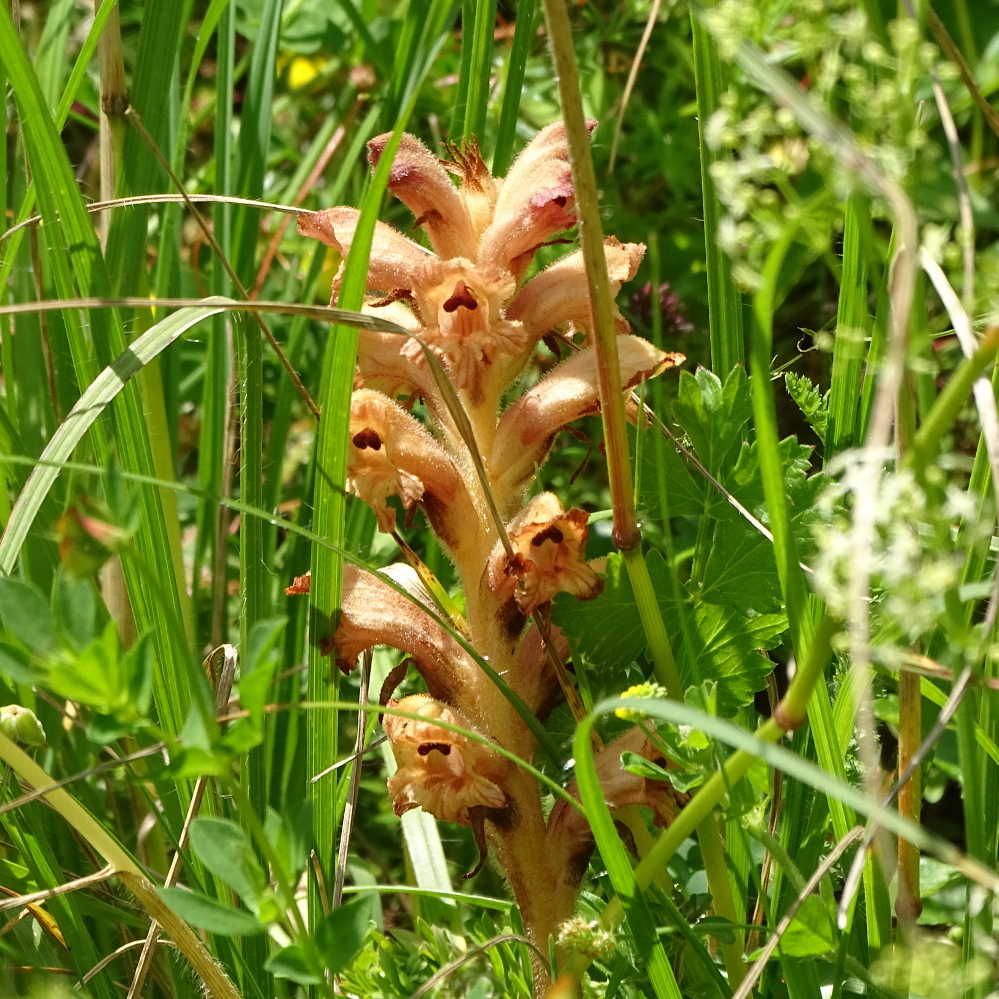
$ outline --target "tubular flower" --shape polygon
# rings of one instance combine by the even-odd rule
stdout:
[[[395,511],[385,503],[389,496],[398,495],[405,509],[410,509],[417,503],[432,496],[438,505],[452,502],[463,485],[447,454],[414,418],[388,397],[371,390],[357,390],[352,397],[347,487],[374,509],[380,530],[389,533],[395,528]]]
[[[453,384],[475,401],[482,397],[485,382],[495,392],[513,379],[529,358],[531,346],[553,326],[571,321],[589,327],[585,277],[577,254],[534,279],[518,295],[518,286],[536,251],[555,234],[574,225],[576,218],[564,126],[558,121],[542,130],[514,163],[506,180],[491,177],[475,142],[448,147],[452,160],[444,165],[415,137],[404,134],[390,171],[389,188],[412,210],[436,253],[430,253],[388,225],[377,223],[374,234],[366,289],[386,295],[380,305],[406,300],[412,309],[400,321],[400,313],[388,317],[421,338],[438,355]],[[381,385],[387,380],[393,392],[406,388],[426,394],[425,357],[416,342],[399,345],[399,356],[411,362],[412,376],[407,380],[399,363],[383,359],[385,336],[361,330],[358,355],[360,384]],[[359,214],[355,208],[337,207],[299,216],[299,232],[317,238],[346,256],[355,235]],[[644,246],[610,241],[607,252],[615,289],[632,275],[644,252]],[[370,162],[376,166],[390,139],[387,133],[368,142]],[[502,368],[501,386],[486,375],[495,364]],[[459,188],[452,183],[445,166],[459,178]],[[377,350],[365,343],[376,336]],[[342,270],[334,281],[334,293],[339,286]]]
[[[383,725],[398,768],[387,782],[396,814],[401,815],[412,808],[419,807],[440,819],[468,826],[474,821],[468,810],[478,807],[501,809],[507,805],[507,796],[500,786],[512,767],[507,759],[488,747],[463,735],[441,727],[436,721],[472,729],[471,723],[459,712],[425,695],[417,694],[395,701],[390,701],[388,706],[421,715],[420,721],[389,714],[384,715]]]
[[[584,600],[596,598],[602,590],[602,580],[583,558],[588,532],[586,512],[578,509],[564,511],[561,503],[553,493],[543,493],[534,497],[509,526],[508,532],[513,550],[512,557],[507,555],[500,545],[496,546],[486,570],[488,584],[501,598],[514,599],[523,615],[529,615],[563,590]]]
[[[414,570],[406,564],[397,564],[381,571],[405,589],[411,600],[374,575],[351,565],[344,565],[340,618],[333,640],[338,664],[343,672],[350,672],[362,652],[376,645],[386,645],[410,654],[433,696],[446,700],[454,699],[477,673],[474,663],[454,638],[422,608],[432,606],[431,598]]]
[[[621,755],[625,752],[633,752],[663,767],[667,766],[667,762],[639,727],[632,727],[595,755],[594,763],[599,782],[608,806],[613,810],[633,805],[645,806],[652,810],[654,823],[660,827],[668,826],[674,819],[679,806],[686,803],[687,796],[676,792],[670,783],[645,778],[621,769]],[[580,843],[592,842],[592,832],[586,819],[565,801],[558,801],[552,810],[548,825],[548,837],[572,854]],[[578,797],[578,786],[573,782],[569,787],[569,793]]]
[[[593,323],[585,265],[581,251],[577,251],[560,259],[527,282],[508,312],[510,318],[516,320],[523,318],[527,331],[535,340],[554,328],[569,326],[568,332],[592,331]],[[622,284],[634,278],[645,251],[644,244],[623,244],[613,237],[606,237],[605,242],[605,256],[612,295],[616,297]],[[619,334],[628,334],[631,328],[615,305],[615,327]]]
[[[522,489],[546,457],[556,432],[570,422],[599,410],[599,393],[596,352],[591,348],[575,355],[557,367],[508,408],[499,422],[489,462],[493,487],[498,496],[510,503],[519,501]],[[683,361],[683,355],[663,353],[648,341],[634,336],[617,336],[622,391]]]

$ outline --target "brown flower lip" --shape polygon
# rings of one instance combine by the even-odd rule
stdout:
[[[388,781],[396,814],[400,815],[412,808],[420,807],[441,820],[472,825],[471,810],[476,808],[501,809],[507,805],[507,797],[501,786],[512,765],[507,759],[480,742],[435,724],[440,721],[469,729],[474,727],[460,712],[426,695],[416,694],[388,704],[389,708],[402,709],[422,716],[419,721],[390,714],[384,716],[383,725],[398,768]]]
[[[529,615],[560,592],[565,591],[585,600],[595,598],[601,591],[604,583],[583,558],[588,533],[586,512],[577,509],[565,511],[557,497],[550,493],[542,493],[535,497],[509,525],[508,532],[514,554],[508,557],[499,544],[495,547],[486,571],[488,584],[496,594],[515,601],[523,615]]]

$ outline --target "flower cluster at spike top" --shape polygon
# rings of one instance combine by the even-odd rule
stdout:
[[[419,507],[456,567],[465,594],[466,620],[453,625],[489,667],[488,671],[439,622],[442,614],[417,571],[403,563],[385,571],[409,598],[373,574],[345,567],[341,616],[331,644],[341,669],[350,671],[362,651],[383,643],[409,657],[383,690],[383,703],[419,718],[385,714],[383,724],[399,767],[388,783],[397,814],[418,806],[441,819],[471,826],[483,853],[490,846],[515,892],[529,936],[546,954],[548,936],[570,915],[593,844],[581,812],[564,803],[545,820],[537,780],[492,746],[531,761],[536,740],[523,716],[525,707],[542,722],[563,696],[556,667],[567,660],[566,641],[546,616],[551,599],[562,590],[586,601],[600,594],[603,580],[585,558],[587,515],[543,491],[524,501],[560,430],[582,416],[599,412],[596,353],[592,344],[589,294],[582,253],[573,251],[525,281],[534,253],[577,222],[564,126],[558,121],[539,132],[502,180],[491,176],[474,142],[447,148],[450,160],[440,161],[414,136],[404,135],[391,167],[388,187],[412,211],[433,252],[384,223],[375,224],[364,312],[400,326],[413,336],[361,330],[349,431],[348,488],[372,507],[382,532],[397,529],[393,495],[410,517]],[[598,770],[610,803],[647,805],[661,824],[671,819],[673,804],[667,787],[620,770],[621,749],[655,755],[636,728],[598,756]],[[625,318],[615,313],[622,392],[684,360],[632,335]],[[336,207],[299,216],[299,231],[347,255],[359,221],[356,208]],[[562,336],[571,355],[503,408],[504,393],[525,373],[543,336]],[[634,276],[646,248],[609,237],[604,248],[612,292]],[[407,667],[411,663],[424,679],[428,693],[390,700]],[[373,168],[389,143],[386,134],[368,143]],[[429,430],[409,412],[416,398],[424,402]],[[442,726],[456,726],[481,736],[481,742]],[[454,419],[456,397],[468,420]],[[455,391],[441,391],[441,370]]]

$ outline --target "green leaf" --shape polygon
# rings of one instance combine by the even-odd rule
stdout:
[[[734,943],[736,938],[733,925],[730,921],[718,916],[706,916],[693,925],[694,932],[700,935],[711,936],[724,943]]]
[[[301,985],[319,985],[323,980],[322,974],[310,966],[301,947],[292,945],[284,948],[267,960],[264,966],[266,970],[278,978],[286,979]]]
[[[786,371],[785,382],[788,392],[820,440],[824,442],[828,420],[829,402],[828,393],[822,394],[810,379],[792,371]]]
[[[775,648],[788,624],[783,614],[769,614],[745,617],[730,608],[702,602],[696,605],[693,615],[695,648],[692,657],[699,675],[694,677],[694,671],[685,660],[679,664],[685,688],[703,680],[715,680],[718,684],[718,714],[730,717],[741,706],[752,702],[754,693],[765,688],[765,678],[773,669],[773,662],[756,650]]]
[[[591,662],[603,671],[618,672],[638,657],[645,647],[644,633],[622,556],[615,553],[608,556],[603,591],[596,599],[584,603],[567,594],[559,594],[553,602],[552,619],[568,638],[576,641],[580,652]],[[668,591],[668,578],[652,578],[660,596]]]
[[[224,936],[253,936],[266,933],[268,928],[249,913],[223,905],[208,897],[195,892],[179,888],[156,888],[157,893],[170,908],[194,927],[207,930],[215,935]]]
[[[36,677],[31,667],[29,656],[23,649],[11,643],[0,641],[0,673],[15,683],[19,683],[31,685],[36,682]]]
[[[54,621],[47,599],[34,584],[17,579],[0,577],[0,618],[7,630],[33,652],[42,653],[50,647],[54,638]]]
[[[153,646],[151,633],[147,632],[138,639],[124,656],[123,666],[129,697],[129,705],[133,714],[142,717],[148,714],[152,697],[153,676],[155,667]]]
[[[289,878],[293,881],[297,879],[306,866],[313,843],[312,834],[313,802],[306,797],[290,807],[286,813],[281,815],[269,808],[265,827],[266,833]]]
[[[752,412],[750,389],[744,368],[736,365],[728,374],[724,383],[712,371],[699,367],[694,375],[685,371],[681,372],[678,396],[674,403],[673,414],[688,436],[699,458],[713,474],[717,474],[743,437],[744,430]]]
[[[688,462],[677,450],[672,441],[664,440],[661,450],[661,459],[663,467],[663,477],[668,486],[668,508],[670,517],[689,516],[701,516],[709,513],[713,516],[730,516],[731,507],[715,488],[698,472],[692,472],[688,467]],[[642,505],[658,516],[661,509],[659,494],[659,449],[649,435],[660,432],[653,427],[645,431],[645,439],[642,444],[640,486]],[[629,427],[631,450],[635,452],[633,428]]]
[[[316,940],[329,970],[334,975],[339,974],[348,968],[358,954],[371,926],[370,900],[362,895],[348,903],[339,906],[322,919],[316,931]]]
[[[819,896],[812,895],[806,898],[781,940],[780,948],[783,955],[801,958],[820,956],[829,952],[836,944],[836,936],[828,908]]]
[[[259,621],[255,623],[250,633],[240,664],[239,696],[242,707],[250,712],[251,720],[256,728],[262,727],[263,710],[271,680],[278,661],[273,653],[287,621],[283,617]]]
[[[208,870],[231,888],[249,908],[255,910],[258,898],[267,885],[263,871],[243,830],[235,823],[225,819],[209,817],[199,817],[191,824],[190,839],[192,848]]]
[[[741,518],[721,521],[717,524],[704,571],[704,582],[700,592],[702,599],[710,603],[730,606],[744,614],[777,612],[781,606],[781,591],[772,542]]]
[[[718,712],[729,717],[741,706],[751,702],[756,691],[764,689],[766,676],[774,665],[756,650],[775,648],[787,624],[783,614],[744,615],[731,607],[698,601],[688,608],[690,649],[686,647],[673,601],[668,567],[659,552],[651,550],[645,558],[672,646],[685,654],[677,656],[684,689],[704,681],[718,682]],[[553,601],[553,620],[586,658],[599,668],[602,689],[623,689],[629,682],[623,671],[645,651],[645,640],[639,615],[621,555],[608,556],[604,589],[598,598],[584,603],[562,594]]]
[[[76,656],[68,653],[55,659],[50,666],[49,685],[54,693],[92,707],[102,714],[113,715],[128,704],[128,690],[124,672],[122,650],[116,622],[109,620],[101,634]]]
[[[97,595],[93,582],[88,579],[75,579],[66,573],[60,573],[56,580],[53,597],[53,608],[58,631],[63,640],[77,651],[83,650],[96,636],[97,603]]]
[[[621,754],[621,769],[625,771],[650,780],[664,781],[669,780],[669,774],[666,769],[632,751],[626,751]]]

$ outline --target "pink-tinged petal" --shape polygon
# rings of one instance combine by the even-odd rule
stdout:
[[[563,698],[561,687],[555,669],[550,660],[537,626],[532,623],[525,633],[516,650],[515,663],[507,675],[508,683],[543,722]],[[548,639],[557,658],[564,663],[569,660],[569,645],[562,632],[556,625],[548,623]]]
[[[555,160],[568,163],[569,156],[564,121],[558,120],[540,130],[514,161],[503,183],[523,187],[539,164]],[[592,133],[597,124],[593,119],[586,122],[588,132]]]
[[[514,555],[508,556],[499,544],[494,548],[486,569],[487,584],[503,600],[513,600],[524,615],[531,615],[537,608],[551,600],[559,592],[568,592],[584,600],[597,597],[603,588],[602,580],[586,562],[584,556],[588,532],[586,512],[576,509],[566,511],[553,493],[543,493],[534,497],[507,528]]]
[[[356,387],[377,389],[389,397],[418,394],[425,397],[434,391],[433,378],[425,365],[414,364],[412,358],[402,350],[413,340],[400,334],[359,330]],[[408,306],[403,301],[396,301],[381,307],[366,304],[362,309],[363,313],[390,321],[421,337],[425,336],[426,329]]]
[[[459,733],[440,727],[439,721],[474,731],[474,726],[460,712],[426,695],[419,694],[390,702],[387,706],[420,715],[420,721],[386,713],[383,725],[398,768],[387,782],[397,816],[416,806],[444,821],[472,825],[471,808],[503,809],[508,805],[507,797],[501,786],[509,774],[513,764],[488,746]]]
[[[672,823],[678,811],[689,799],[687,795],[676,792],[669,782],[648,779],[621,769],[621,755],[625,752],[632,752],[666,769],[669,764],[641,729],[634,726],[595,755],[594,763],[600,785],[608,806],[613,810],[635,805],[651,808],[655,825],[665,827]],[[560,800],[553,808],[548,821],[548,838],[553,847],[574,854],[581,846],[592,845],[592,832],[585,818],[565,801]],[[578,788],[575,781],[567,788],[570,794],[578,798]]]
[[[366,289],[389,293],[401,290],[412,290],[415,274],[433,255],[385,223],[377,222],[374,230]],[[355,208],[336,207],[312,213],[303,213],[298,216],[298,230],[300,234],[318,239],[339,252],[345,259],[353,240],[360,214]],[[339,287],[340,272],[334,282],[334,291]]]
[[[483,234],[479,245],[479,260],[512,269],[519,280],[536,249],[557,233],[574,225],[576,221],[571,173],[563,123],[556,122],[542,130],[518,157],[502,184],[496,201],[493,222]]]
[[[516,289],[515,281],[509,272],[492,266],[476,265],[466,259],[459,258],[445,261],[431,260],[426,263],[418,278],[415,294],[419,310],[427,325],[425,341],[437,353],[456,388],[476,394],[476,386],[486,367],[494,364],[499,357],[517,354],[526,346],[527,340],[521,324],[507,320],[502,313],[503,307]],[[417,366],[425,362],[419,344],[412,342],[402,350]]]
[[[589,347],[557,367],[512,405],[500,419],[489,462],[490,475],[494,491],[506,512],[520,498],[523,488],[546,457],[555,434],[565,425],[579,418],[600,411],[596,352]],[[617,336],[622,390],[630,389],[642,381],[682,362],[684,355],[663,353],[647,340],[633,336]]]
[[[360,654],[375,645],[386,645],[412,656],[432,695],[445,701],[460,695],[479,674],[478,668],[454,638],[423,609],[433,606],[431,598],[414,570],[406,564],[397,564],[382,571],[402,586],[412,599],[406,597],[374,575],[351,565],[344,565],[340,619],[331,643],[336,652],[337,663],[344,673],[353,669]]]
[[[581,251],[577,251],[558,260],[527,283],[507,310],[508,318],[522,321],[530,337],[535,340],[543,336],[551,330],[572,322],[574,329],[590,331],[593,325],[586,271]],[[634,277],[645,251],[645,245],[631,243],[623,244],[613,237],[605,239],[605,254],[612,297],[617,295],[622,284]],[[631,328],[614,305],[616,333],[627,334]]]
[[[403,135],[390,171],[388,186],[393,193],[408,206],[427,233],[434,250],[443,258],[474,255],[477,237],[464,200],[452,182],[441,163],[419,139],[407,133]],[[368,141],[369,161],[375,168],[392,134],[386,133]]]

